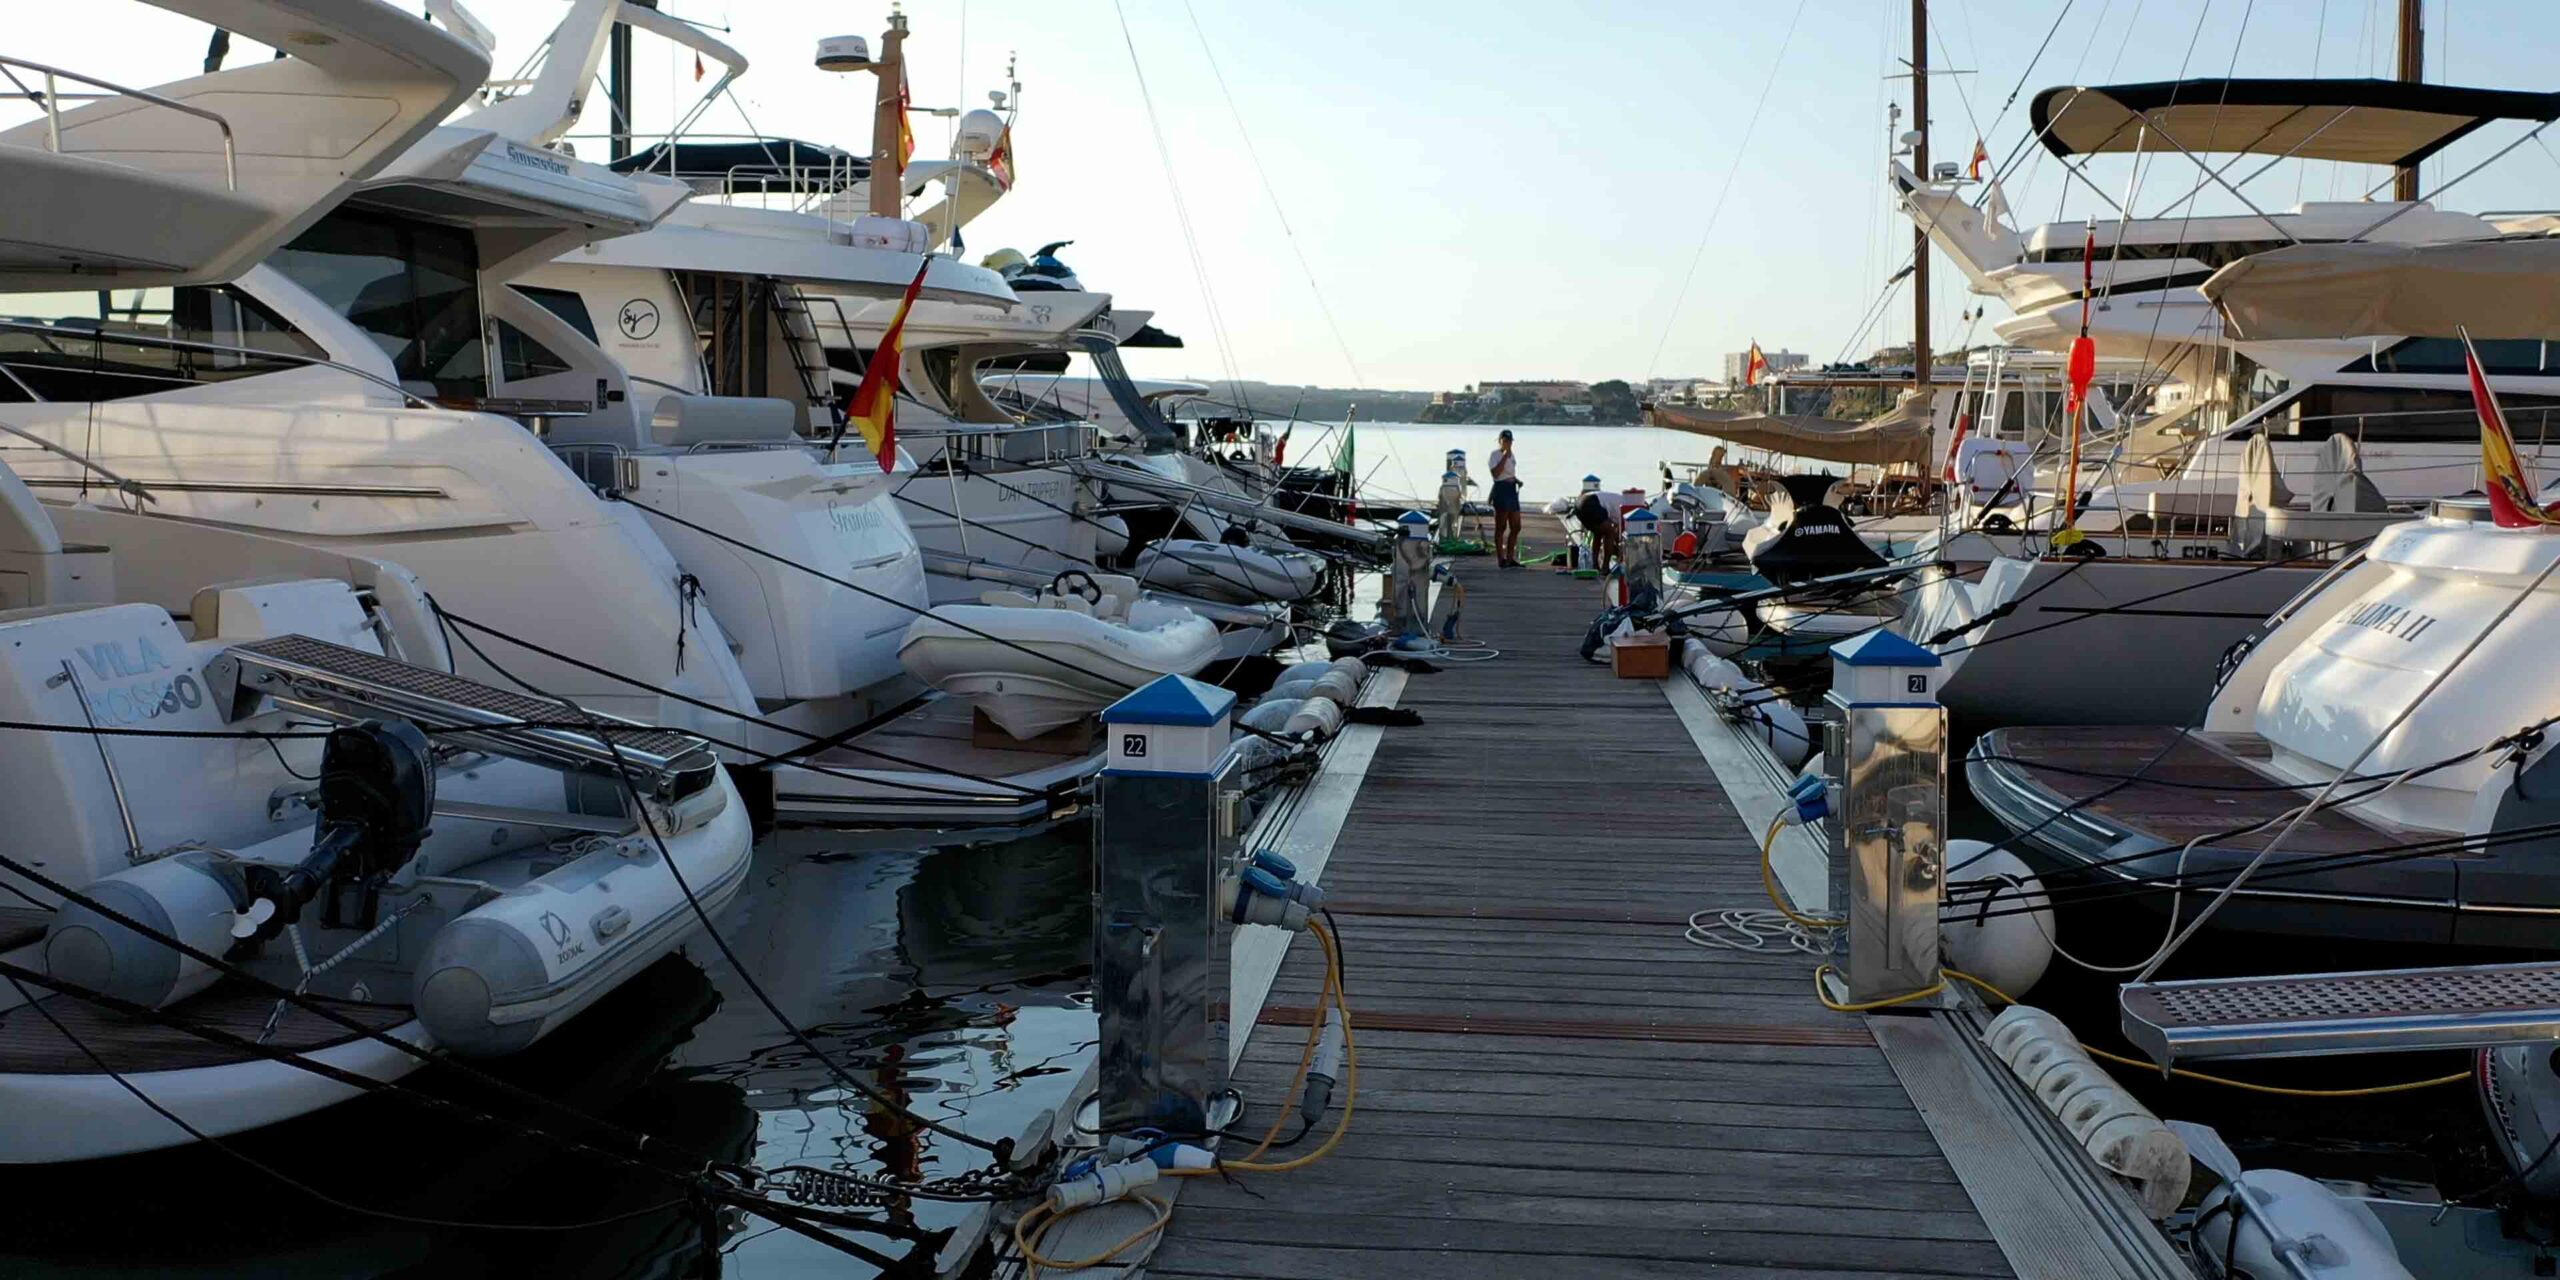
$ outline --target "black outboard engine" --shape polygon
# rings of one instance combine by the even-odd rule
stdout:
[[[353,927],[369,929],[377,922],[378,894],[384,881],[412,858],[429,830],[434,798],[434,770],[426,736],[407,722],[369,722],[333,730],[324,749],[314,850],[296,867],[246,860],[216,849],[188,849],[143,862],[92,882],[61,907],[46,939],[45,962],[49,973],[74,987],[154,1008],[166,1007],[210,986],[219,972],[165,943],[172,938],[198,953],[221,955],[244,938],[270,939],[299,918],[304,905],[325,893],[324,921],[333,927],[347,924],[346,897],[355,897]]]
[[[302,907],[317,898],[322,900],[322,922],[326,927],[371,929],[377,921],[379,893],[384,882],[411,859],[430,830],[434,801],[434,764],[428,740],[420,730],[405,721],[368,721],[332,731],[324,747],[318,802],[319,821],[311,854],[293,868],[259,865],[246,868],[254,901],[243,922],[256,938],[271,938],[299,919]],[[346,902],[355,898],[352,916]]]
[[[1837,481],[1828,475],[1787,476],[1770,504],[1769,519],[1780,532],[1751,555],[1753,571],[1773,585],[1785,586],[1815,578],[1885,566],[1883,557],[1857,535],[1849,518],[1827,501]]]

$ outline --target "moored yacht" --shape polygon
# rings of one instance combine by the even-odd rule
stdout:
[[[2184,876],[2187,906],[2229,893],[2213,925],[2234,931],[2412,941],[2463,948],[2547,950],[2560,942],[2550,904],[2547,726],[2560,709],[2538,649],[2548,615],[2560,605],[2560,541],[2512,441],[2535,429],[2494,378],[2481,378],[2473,430],[2483,443],[2490,496],[2437,499],[2421,517],[2394,524],[2260,625],[2223,665],[2201,717],[2181,727],[2000,729],[1982,738],[1969,769],[1977,798],[2036,847],[2098,882]],[[2294,300],[2249,296],[2253,263],[2237,264],[2208,286],[2235,318],[2280,303],[2297,308],[2292,328],[2350,335],[2374,324],[2423,332],[2445,317],[2533,347],[2556,332],[2545,307],[2507,308],[2504,298],[2551,288],[2551,242],[2493,244],[2313,246],[2268,255],[2269,273],[2306,260],[2343,291]],[[2483,291],[2479,274],[2437,268],[2439,253],[2490,264],[2507,287]],[[2196,814],[2197,788],[2213,793],[2210,811]],[[2495,425],[2490,397],[2509,405]]]

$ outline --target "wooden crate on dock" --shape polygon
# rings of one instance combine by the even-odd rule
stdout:
[[[1610,643],[1613,668],[1617,677],[1624,679],[1664,679],[1670,674],[1670,644],[1668,635],[1656,633],[1637,633],[1613,638]]]

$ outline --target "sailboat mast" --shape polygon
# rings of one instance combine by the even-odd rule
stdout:
[[[869,182],[869,213],[895,219],[901,215],[903,195],[904,60],[903,42],[908,30],[905,15],[892,11],[875,69],[877,86],[873,135],[873,151]]]
[[[2421,83],[2424,79],[2424,36],[2421,18],[2421,0],[2400,0],[2399,9],[2397,78],[2404,83]],[[2420,174],[2417,165],[2405,165],[2396,167],[2394,177],[2394,197],[2396,201],[2410,202],[2420,199]]]
[[[1913,90],[1914,128],[1918,136],[1913,153],[1914,169],[1923,183],[1930,179],[1928,90],[1929,90],[1927,0],[1912,0],[1911,13],[1912,52],[1910,62]],[[1926,388],[1931,382],[1932,359],[1929,316],[1931,247],[1926,231],[1915,225],[1913,238],[1915,252],[1913,282],[1914,292],[1913,351],[1915,387]]]

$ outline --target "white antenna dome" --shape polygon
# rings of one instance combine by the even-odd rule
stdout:
[[[867,70],[873,65],[867,39],[860,35],[844,35],[823,38],[819,41],[815,62],[819,70],[848,73]]]
[[[975,161],[982,161],[992,153],[1004,130],[1004,122],[994,111],[975,109],[964,114],[958,119],[953,147],[954,154]]]

